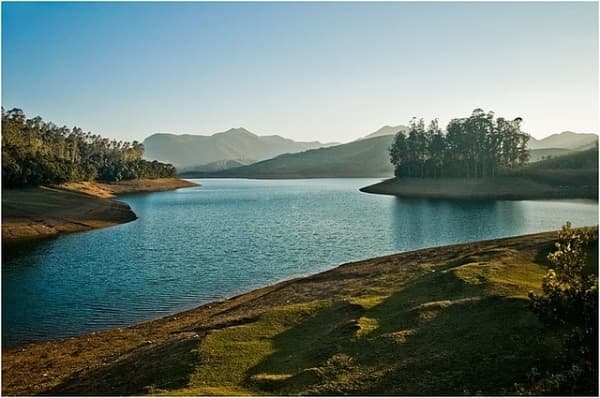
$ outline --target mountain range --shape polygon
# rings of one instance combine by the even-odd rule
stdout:
[[[393,168],[389,161],[388,149],[396,132],[408,130],[407,126],[385,126],[370,134],[346,144],[325,144],[318,142],[298,142],[278,136],[258,136],[242,128],[233,129],[210,136],[176,135],[172,134],[156,134],[149,137],[144,141],[147,158],[170,162],[178,166],[178,174],[184,177],[244,177],[269,178],[359,177],[387,177],[393,175]],[[567,155],[574,152],[592,148],[598,144],[598,136],[594,134],[582,134],[570,132],[562,132],[539,140],[533,137],[529,140],[530,162]]]
[[[565,149],[573,151],[580,151],[592,148],[598,143],[598,135],[590,133],[575,133],[570,131],[566,131],[557,134],[553,134],[540,140],[531,137],[528,146],[530,150],[555,148],[553,149]]]
[[[280,155],[274,158],[243,166],[211,173],[191,172],[179,174],[183,177],[231,177],[254,178],[314,178],[337,177],[388,177],[393,175],[393,168],[389,158],[388,150],[394,138],[393,134],[363,139],[348,143],[324,148],[314,149],[298,153]]]
[[[223,132],[214,134],[210,136],[185,134],[179,135],[168,133],[158,133],[150,136],[144,140],[145,155],[146,159],[171,163],[181,170],[192,168],[212,170],[233,165],[247,164],[266,159],[285,153],[292,153],[332,145],[315,141],[311,142],[299,142],[276,135],[264,136],[259,136],[243,128],[233,128]]]

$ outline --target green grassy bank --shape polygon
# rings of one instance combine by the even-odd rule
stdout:
[[[119,395],[142,394],[193,395],[282,395],[293,394],[412,395],[515,394],[515,383],[525,383],[530,369],[551,366],[560,354],[560,339],[556,333],[542,326],[528,308],[527,291],[539,291],[547,266],[546,257],[558,235],[553,232],[518,237],[427,249],[346,264],[326,272],[277,284],[226,300],[129,328],[118,329],[62,340],[10,348],[3,352],[2,394],[8,395]]]

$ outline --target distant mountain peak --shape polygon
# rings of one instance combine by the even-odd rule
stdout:
[[[264,160],[285,153],[291,153],[328,146],[318,142],[299,142],[276,135],[266,136],[259,136],[242,127],[236,127],[211,135],[192,135],[154,134],[144,140],[145,152],[145,158],[152,160],[156,159],[171,163],[180,168],[203,165],[209,168],[219,168],[221,164],[211,164],[215,162],[220,162],[230,167],[234,162],[223,163],[227,161],[236,161],[240,159]]]
[[[409,127],[402,125],[393,126],[389,125],[385,125],[380,128],[374,132],[364,137],[363,137],[359,139],[364,139],[382,136],[394,135],[401,131],[407,131]]]
[[[255,137],[257,135],[242,127],[238,127],[236,128],[231,128],[223,132],[219,133],[213,134],[213,136],[220,135],[247,135]]]

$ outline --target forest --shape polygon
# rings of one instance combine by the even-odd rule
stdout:
[[[67,128],[66,126],[60,127],[39,117],[28,119],[22,110],[17,108],[6,111],[2,107],[2,186],[8,188],[15,187],[36,186],[44,184],[57,184],[68,182],[97,180],[111,182],[143,178],[153,178],[174,177],[176,170],[173,165],[154,161],[142,160],[144,149],[143,144],[136,141],[130,142],[111,140],[90,132],[84,132],[80,127]]]
[[[469,117],[452,119],[448,124],[444,133],[435,118],[426,128],[424,120],[413,118],[406,133],[398,132],[390,148],[390,156],[397,177],[439,178],[444,177],[455,177],[478,178],[495,176],[502,171],[518,168],[527,162],[530,156],[526,146],[530,136],[521,130],[521,118],[509,120],[500,117],[496,118],[493,112],[485,112],[481,109],[475,109]]]

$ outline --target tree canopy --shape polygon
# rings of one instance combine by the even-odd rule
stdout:
[[[412,118],[407,133],[398,132],[390,149],[390,159],[395,168],[395,176],[402,177],[436,178],[441,177],[461,177],[474,178],[494,176],[503,168],[515,168],[527,162],[529,158],[527,147],[529,135],[521,131],[521,118],[510,120],[495,117],[493,112],[486,113],[481,109],[475,109],[469,117],[453,119],[449,122],[444,133],[435,119],[426,127],[423,119]]]
[[[65,126],[60,127],[39,117],[28,119],[21,109],[12,109],[6,112],[2,107],[2,187],[17,187],[90,180],[115,181],[144,178],[174,177],[176,169],[173,165],[154,161],[141,160],[144,149],[143,144],[136,141],[129,142],[110,140],[77,127],[70,129]]]

